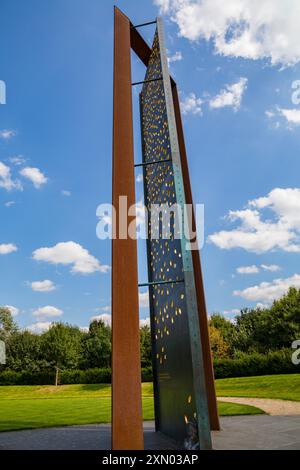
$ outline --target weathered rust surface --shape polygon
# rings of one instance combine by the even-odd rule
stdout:
[[[114,58],[114,103],[113,126],[113,191],[112,200],[117,214],[115,227],[117,236],[112,242],[112,450],[138,450],[143,449],[140,351],[139,334],[138,277],[137,268],[137,251],[136,240],[119,238],[118,234],[119,230],[119,196],[127,196],[128,207],[135,203],[134,151],[133,136],[131,73],[131,58],[130,21],[119,9],[115,7]]]
[[[200,257],[199,250],[192,250],[197,298],[202,345],[206,383],[207,395],[209,410],[211,430],[219,430],[220,426],[217,405],[213,366],[211,352],[209,334],[207,313],[205,299],[203,280]],[[181,115],[177,87],[172,79],[172,89],[176,122],[178,137],[181,159],[182,170],[185,190],[186,204],[193,204],[192,194],[189,174],[187,157]],[[195,233],[195,217],[193,212],[192,228]]]
[[[133,50],[140,59],[143,62],[145,66],[148,66],[148,64],[150,57],[151,53],[151,49],[150,48],[146,42],[140,34],[137,29],[133,28],[132,23],[131,26],[131,46]]]

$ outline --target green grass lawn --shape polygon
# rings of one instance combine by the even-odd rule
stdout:
[[[68,385],[56,387],[52,386],[0,386],[0,431],[6,431],[47,427],[102,423],[107,423],[111,421],[110,407],[111,403],[111,385],[101,384],[99,385]],[[221,416],[252,414],[259,414],[263,412],[255,407],[219,402],[219,411]],[[143,405],[143,415],[145,420],[154,420],[153,397],[152,383],[143,383],[142,387]]]
[[[225,379],[216,380],[217,395],[223,397],[229,396],[234,397],[246,397],[267,398],[300,401],[300,374],[289,374],[285,375],[278,375],[266,376],[248,377]]]

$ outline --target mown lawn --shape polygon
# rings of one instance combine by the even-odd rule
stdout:
[[[216,381],[217,395],[222,397],[246,397],[267,398],[300,401],[300,374],[287,374],[285,375],[278,375],[264,376],[248,377],[225,379],[220,379]]]
[[[104,384],[97,385],[68,385],[56,387],[52,386],[0,386],[0,431],[6,431],[61,426],[86,424],[107,423],[111,421],[110,407],[111,403],[111,386]],[[219,411],[221,416],[232,415],[259,414],[263,412],[254,407],[243,405],[227,403],[219,403]],[[154,416],[152,383],[143,383],[142,387],[144,420],[152,420]]]

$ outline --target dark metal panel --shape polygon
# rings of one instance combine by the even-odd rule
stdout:
[[[214,430],[220,430],[220,426],[218,412],[213,367],[209,335],[207,312],[206,307],[200,256],[199,249],[192,252],[196,286],[199,318],[203,353],[207,392],[211,429]],[[173,98],[178,138],[180,150],[182,170],[185,189],[186,203],[193,205],[192,193],[191,188],[188,165],[183,129],[181,117],[179,101],[176,83],[173,81],[172,88]],[[195,217],[193,212],[192,230],[195,234],[196,228]]]
[[[112,242],[112,449],[117,450],[137,450],[143,448],[142,405],[141,396],[141,378],[139,328],[138,284],[137,265],[137,250],[136,241],[129,238],[120,239],[118,235],[119,227],[119,196],[128,196],[128,207],[135,204],[135,189],[132,110],[130,28],[130,20],[115,7],[114,56],[114,104],[113,127],[113,205],[116,210],[117,218],[116,223],[113,228],[118,236]]]
[[[194,368],[191,347],[195,350],[192,344],[196,339],[198,350],[202,352],[200,344],[200,334],[196,334],[192,331],[193,341],[191,337],[191,323],[196,329],[198,320],[190,322],[188,308],[190,292],[193,287],[193,279],[186,268],[186,259],[183,255],[181,240],[174,238],[174,216],[170,222],[172,237],[166,241],[161,234],[158,240],[149,239],[153,222],[149,221],[148,256],[149,282],[180,280],[184,279],[189,282],[149,286],[153,349],[156,422],[158,429],[183,444],[188,435],[190,428],[196,416],[200,418],[199,433],[202,448],[210,448],[210,435],[208,431],[208,415],[205,411],[206,395],[204,380],[201,376],[201,386],[205,393],[199,393],[197,386],[195,396],[195,384],[199,379],[198,374],[202,372],[200,363]],[[144,171],[145,203],[149,210],[151,204],[166,203],[170,207],[178,201],[178,185],[174,176],[174,151],[169,133],[170,125],[165,93],[166,81],[171,79],[163,73],[158,33],[156,34],[145,80],[151,80],[164,74],[164,82],[149,82],[144,84],[140,97],[141,109],[143,153]],[[192,270],[192,260],[187,269]],[[204,408],[199,407],[199,401],[204,404]],[[148,165],[149,161],[156,164]]]

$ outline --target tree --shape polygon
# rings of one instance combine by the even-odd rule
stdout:
[[[215,313],[211,315],[209,322],[209,326],[218,330],[227,346],[227,354],[232,356],[234,349],[234,343],[236,334],[236,330],[235,326],[231,321],[227,319],[222,315],[218,313]]]
[[[147,367],[152,365],[152,361],[151,338],[151,334],[150,327],[146,325],[140,328],[140,337],[141,359],[141,363],[142,367]]]
[[[18,330],[17,326],[13,319],[11,312],[8,308],[4,307],[0,307],[0,339],[6,343],[9,340],[10,336]]]
[[[228,345],[225,341],[222,335],[220,330],[213,326],[209,326],[209,331],[211,348],[212,354],[214,359],[218,359],[223,358],[228,356],[229,347]]]
[[[43,361],[41,355],[41,337],[38,335],[25,330],[26,331],[18,331],[11,334],[8,344],[7,353],[7,366],[13,370],[20,371],[27,370],[25,371],[35,372],[47,366],[46,361]]]
[[[54,323],[47,332],[42,335],[41,340],[41,350],[45,359],[56,369],[56,376],[55,385],[58,385],[59,370],[63,368],[70,368],[70,369],[78,367],[81,351],[81,333],[79,328],[68,324],[58,323]]]
[[[90,368],[109,367],[111,364],[111,328],[107,325],[101,320],[94,320],[89,327],[89,332],[84,336],[83,343],[83,354],[81,364],[82,367],[86,368]]]

